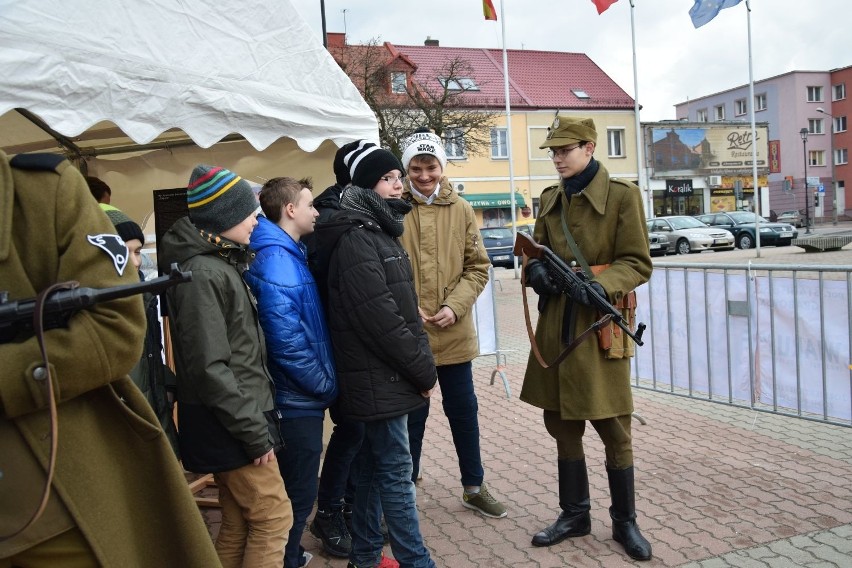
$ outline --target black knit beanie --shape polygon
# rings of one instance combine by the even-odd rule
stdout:
[[[145,238],[143,233],[141,227],[124,213],[118,209],[110,205],[101,203],[100,207],[106,214],[115,227],[117,233],[126,243],[131,240],[138,239],[143,245],[145,242]]]
[[[346,157],[349,166],[352,183],[362,188],[373,189],[378,183],[381,177],[393,170],[405,171],[399,159],[390,152],[373,145],[365,145],[359,147]]]

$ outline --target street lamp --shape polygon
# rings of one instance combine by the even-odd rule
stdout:
[[[834,216],[833,225],[837,225],[838,221],[838,210],[839,202],[837,193],[837,189],[835,181],[835,161],[833,140],[834,128],[834,116],[830,113],[826,112],[823,108],[819,107],[816,111],[831,117],[830,142],[830,151],[832,164],[831,171],[831,177],[832,189],[834,197]]]
[[[807,147],[808,129],[803,127],[800,131],[800,135],[803,141],[804,172],[805,204],[806,226],[806,235],[811,233],[809,213],[807,171]]]

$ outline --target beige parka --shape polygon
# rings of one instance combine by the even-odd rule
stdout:
[[[482,243],[472,206],[454,192],[446,176],[442,176],[438,193],[431,205],[425,204],[411,193],[409,179],[404,182],[403,198],[413,205],[412,211],[405,216],[402,244],[410,258],[419,305],[427,314],[433,315],[445,305],[453,310],[457,318],[456,324],[443,329],[430,324],[424,325],[437,365],[457,364],[471,361],[480,354],[472,314],[472,307],[488,280],[489,259]]]

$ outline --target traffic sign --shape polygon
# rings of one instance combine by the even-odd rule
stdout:
[[[825,188],[824,184],[819,184],[818,187],[818,193],[825,193]]]

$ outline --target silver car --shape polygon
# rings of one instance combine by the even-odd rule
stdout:
[[[647,225],[649,232],[655,232],[664,233],[669,236],[669,240],[675,242],[675,250],[677,254],[697,253],[706,250],[733,250],[735,245],[734,235],[728,230],[711,227],[691,216],[670,216],[651,219],[647,220]]]
[[[661,256],[675,253],[675,241],[669,239],[669,236],[663,233],[653,232],[648,232],[650,252],[651,256]]]

